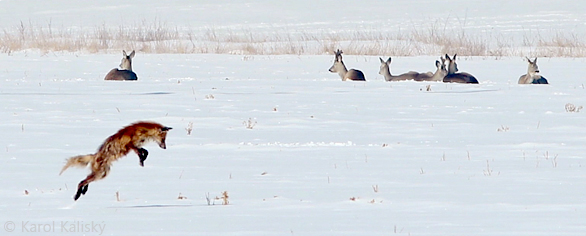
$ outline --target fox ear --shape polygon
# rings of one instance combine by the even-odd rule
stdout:
[[[162,127],[161,130],[164,131],[168,131],[172,129],[172,127]]]

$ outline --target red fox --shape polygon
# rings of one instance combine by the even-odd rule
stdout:
[[[160,124],[152,122],[143,122],[145,121],[132,124],[121,129],[116,133],[106,139],[95,154],[81,155],[69,158],[60,173],[60,175],[68,168],[72,166],[81,167],[86,167],[89,163],[91,167],[91,173],[83,180],[79,183],[77,192],[74,198],[75,202],[83,193],[83,195],[87,192],[89,183],[105,178],[108,174],[112,163],[118,159],[126,155],[131,151],[137,152],[140,162],[140,166],[143,166],[149,152],[142,147],[147,141],[155,141],[161,149],[166,149],[165,139],[168,131],[172,129],[171,127],[166,127]]]

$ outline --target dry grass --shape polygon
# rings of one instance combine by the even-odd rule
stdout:
[[[585,38],[573,33],[553,32],[548,33],[549,37],[527,33],[520,39],[509,38],[499,35],[469,33],[464,27],[448,27],[448,20],[437,20],[424,27],[415,27],[411,30],[395,32],[382,31],[378,29],[361,29],[341,31],[291,31],[279,29],[270,32],[256,31],[249,29],[236,29],[210,28],[194,30],[170,26],[159,20],[141,22],[129,25],[112,26],[102,25],[87,28],[71,27],[55,27],[50,22],[45,25],[37,25],[31,22],[23,22],[14,27],[0,30],[0,52],[5,53],[26,50],[38,50],[42,52],[51,52],[55,51],[97,53],[110,52],[131,48],[144,53],[175,53],[183,54],[196,53],[262,55],[291,54],[296,55],[315,55],[328,54],[341,47],[346,54],[359,55],[389,55],[402,56],[439,55],[456,53],[463,56],[478,56],[497,57],[530,55],[534,57],[586,57],[586,43]]]

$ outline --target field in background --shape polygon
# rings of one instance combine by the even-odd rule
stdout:
[[[586,14],[581,2],[570,0],[551,1],[545,0],[519,1],[475,1],[459,0],[439,1],[419,0],[384,3],[375,0],[351,1],[322,0],[318,1],[296,1],[285,4],[268,0],[233,1],[229,0],[204,0],[198,1],[176,0],[171,3],[161,1],[119,2],[112,0],[85,2],[65,0],[47,1],[26,1],[2,0],[0,4],[0,53],[11,53],[24,50],[47,52],[118,53],[122,49],[135,49],[142,53],[268,55],[316,55],[329,54],[338,47],[348,55],[403,56],[438,56],[446,53],[470,56],[495,57],[586,57]]]
[[[521,34],[511,35],[487,33],[468,30],[464,27],[452,27],[448,25],[449,19],[439,19],[420,27],[405,30],[391,31],[380,28],[365,28],[344,30],[318,29],[289,30],[285,27],[278,27],[261,30],[212,27],[193,29],[171,25],[159,20],[147,21],[126,25],[113,26],[100,25],[80,29],[73,27],[56,27],[49,23],[42,25],[30,22],[21,22],[16,26],[3,29],[0,33],[0,52],[5,53],[26,50],[38,50],[42,52],[52,52],[56,51],[71,52],[100,53],[132,48],[144,53],[158,53],[189,54],[198,53],[260,55],[279,55],[283,54],[302,55],[315,55],[328,54],[341,47],[346,54],[363,55],[386,55],[405,56],[438,55],[455,53],[466,56],[505,57],[512,56],[553,57],[586,57],[586,43],[583,37],[575,33],[552,29],[546,33],[526,31]]]
[[[345,56],[346,63],[364,71],[368,82],[342,82],[338,76],[327,71],[333,55],[304,56],[288,55],[250,56],[219,54],[137,54],[134,65],[140,80],[135,82],[104,81],[103,77],[120,59],[120,54],[71,54],[22,52],[11,55],[0,54],[0,96],[3,106],[0,143],[1,209],[0,224],[15,223],[14,233],[0,228],[4,235],[30,235],[23,223],[46,225],[58,235],[63,232],[62,223],[78,222],[105,225],[103,232],[75,232],[79,235],[305,235],[433,236],[440,235],[582,235],[586,230],[586,205],[582,196],[586,185],[584,150],[584,110],[577,109],[586,105],[585,88],[580,74],[586,59],[562,58],[540,58],[540,68],[552,85],[516,85],[517,77],[525,72],[527,63],[519,58],[462,60],[460,66],[477,77],[482,83],[476,85],[433,82],[385,82],[378,73],[378,56]],[[121,127],[137,120],[153,120],[174,128],[169,134],[165,151],[150,143],[145,147],[150,153],[144,167],[139,167],[137,156],[132,153],[114,164],[108,177],[91,185],[87,194],[74,204],[72,197],[77,183],[88,174],[88,169],[70,169],[59,176],[65,158],[95,151],[102,141]],[[393,68],[397,71],[432,69],[435,57],[397,57]],[[229,205],[222,205],[224,191],[228,196]]]
[[[398,0],[383,4],[380,0],[345,1],[203,0],[144,1],[0,0],[0,127],[0,185],[1,235],[30,235],[34,226],[45,235],[270,235],[367,235],[371,236],[406,235],[420,236],[455,235],[499,236],[520,235],[584,235],[586,228],[584,133],[586,87],[581,75],[586,61],[583,38],[586,33],[586,1],[565,0],[469,1]],[[133,153],[115,163],[109,176],[93,184],[78,202],[72,200],[76,184],[88,174],[88,169],[71,169],[58,176],[66,157],[93,152],[101,142],[121,127],[138,120],[152,120],[174,128],[168,135],[166,151],[147,143],[150,154],[143,168]],[[459,58],[460,70],[474,74],[480,84],[458,84],[435,82],[386,82],[379,73],[379,56],[393,56],[392,72],[435,70],[434,61],[443,53],[480,56]],[[119,63],[122,49],[139,51],[132,62],[139,81],[103,81],[105,74]],[[368,82],[342,82],[338,75],[329,72],[333,57],[331,50],[342,48],[346,65],[363,71]],[[521,56],[539,57],[539,68],[551,85],[517,85],[518,77],[527,72],[527,63]],[[99,225],[101,230],[72,226]]]

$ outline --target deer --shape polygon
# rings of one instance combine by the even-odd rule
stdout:
[[[415,80],[418,81],[443,81],[443,79],[448,73],[445,66],[445,59],[442,57],[440,57],[441,62],[437,59],[435,63],[437,69],[436,69],[435,73],[428,72],[419,74]]]
[[[416,79],[420,73],[412,71],[396,76],[393,76],[390,72],[391,57],[390,57],[385,61],[381,58],[379,56],[380,63],[381,63],[380,67],[379,74],[384,76],[386,82],[387,81],[399,81],[412,80],[416,80]]]
[[[444,77],[443,82],[461,83],[465,83],[478,84],[478,80],[472,75],[468,73],[464,72],[459,72],[458,74],[458,68],[456,62],[456,58],[457,54],[454,54],[453,58],[450,58],[448,54],[444,55],[448,61],[448,74]]]
[[[532,61],[527,57],[524,58],[527,60],[528,64],[527,74],[521,75],[518,81],[518,84],[548,84],[548,83],[547,79],[537,73],[540,73],[539,69],[537,65],[537,58],[536,58]]]
[[[333,65],[329,68],[329,72],[336,73],[341,77],[342,81],[366,81],[365,77],[362,71],[354,69],[347,70],[347,69],[342,60],[342,51],[338,49],[338,50],[334,52],[335,54],[335,59]]]
[[[138,79],[136,74],[132,71],[132,59],[135,55],[135,51],[133,50],[128,56],[124,49],[123,52],[123,57],[121,61],[121,64],[119,65],[121,69],[115,68],[109,71],[105,77],[104,80],[116,80],[120,81],[127,80],[132,80],[134,81]]]

